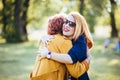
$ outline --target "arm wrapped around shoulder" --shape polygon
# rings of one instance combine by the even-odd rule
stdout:
[[[81,76],[83,74],[89,69],[89,65],[86,61],[85,59],[84,61],[80,62],[78,61],[74,64],[66,64],[66,66],[68,70],[72,77],[73,76],[75,78],[77,78]]]

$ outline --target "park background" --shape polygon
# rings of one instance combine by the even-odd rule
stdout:
[[[120,80],[120,51],[114,50],[113,49],[115,46],[120,36],[120,0],[0,0],[0,80],[29,80],[29,75],[32,70],[34,66],[36,56],[36,52],[38,49],[39,45],[38,45],[40,37],[46,33],[47,22],[49,17],[58,13],[65,13],[67,14],[72,11],[77,11],[83,15],[86,19],[93,37],[94,41],[94,46],[90,51],[92,55],[92,59],[89,71],[88,71],[91,80]],[[109,39],[109,44],[108,48],[104,49],[103,43],[106,38]]]

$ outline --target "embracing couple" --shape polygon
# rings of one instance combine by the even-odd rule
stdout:
[[[41,38],[39,46],[40,46],[38,52],[37,50],[37,55],[35,65],[33,70],[31,74],[30,75],[30,79],[33,80],[90,80],[87,72],[89,68],[91,57],[91,53],[90,55],[89,49],[93,47],[93,41],[88,27],[87,23],[85,19],[80,13],[76,12],[72,12],[67,15],[59,14],[57,14],[51,17],[48,22],[47,31],[48,35]]]

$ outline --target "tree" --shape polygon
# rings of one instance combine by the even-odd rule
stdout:
[[[3,17],[2,18],[3,26],[2,31],[2,35],[6,40],[6,42],[16,42],[19,38],[17,34],[18,31],[15,30],[13,22],[14,22],[13,19],[13,13],[14,15],[13,10],[13,3],[15,3],[9,0],[2,0],[3,5],[3,9],[2,13]]]
[[[107,10],[111,10],[109,11],[107,11],[109,13],[110,17],[111,20],[109,24],[111,25],[111,31],[112,29],[111,33],[111,37],[118,37],[118,33],[116,25],[115,16],[115,12],[117,5],[116,6],[117,0],[105,0],[101,2],[100,0],[92,0],[88,1],[90,5],[86,4],[90,7],[92,8],[86,10],[87,12],[87,16],[88,14],[87,19],[87,20],[90,25],[90,27],[94,25],[98,22],[99,22],[99,19],[96,18],[102,17],[104,12],[106,12],[106,9],[107,7]],[[107,6],[108,4],[109,1],[111,3],[109,5],[111,6]],[[90,28],[91,31],[93,31],[93,28]]]
[[[27,41],[27,32],[26,28],[27,22],[27,9],[29,5],[27,4],[29,4],[29,0],[24,0],[24,2],[21,0],[16,0],[15,3],[14,15],[15,27],[15,29],[20,33],[17,35],[20,35],[20,39],[23,41]]]
[[[20,42],[27,41],[27,32],[26,28],[27,22],[27,12],[29,0],[14,0],[16,1],[12,0],[14,1],[8,0],[2,0],[3,6],[3,15],[2,20],[3,22],[2,35],[6,40],[6,42],[12,43],[15,42]]]
[[[89,0],[91,1],[79,0],[80,4],[79,5],[79,11],[83,16],[84,14],[84,16],[86,19],[89,26],[90,31],[93,33],[94,33],[94,27],[97,22],[97,17],[102,14],[102,5],[101,5],[103,2],[101,4],[99,0],[91,0],[93,1]],[[99,6],[99,7],[96,6],[100,5]]]
[[[79,10],[80,14],[85,15],[83,14],[84,6],[84,0],[80,0],[81,3],[79,7],[80,7]]]
[[[111,7],[111,11],[108,11],[111,19],[110,23],[111,25],[112,30],[111,33],[111,37],[118,37],[118,32],[116,26],[116,25],[115,21],[116,23],[115,18],[115,10],[116,4],[115,0],[110,0]]]

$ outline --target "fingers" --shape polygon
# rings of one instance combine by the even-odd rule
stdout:
[[[41,37],[42,41],[47,43],[52,39],[55,37],[52,35],[45,35],[47,36],[43,36]]]
[[[45,35],[41,37],[41,41],[43,42],[43,46],[45,46],[46,47],[49,41],[50,43],[51,39],[55,38],[54,37],[53,35]]]
[[[45,57],[39,57],[38,61],[39,60],[40,60],[44,58]]]
[[[39,57],[41,57],[41,55],[39,54],[36,55]]]
[[[89,50],[87,50],[87,56],[90,56],[91,55]]]
[[[37,52],[38,60],[40,60],[44,58],[44,56],[43,58],[39,52],[41,51],[37,51],[38,53]]]
[[[54,36],[53,35],[49,35],[49,39],[54,39]]]

